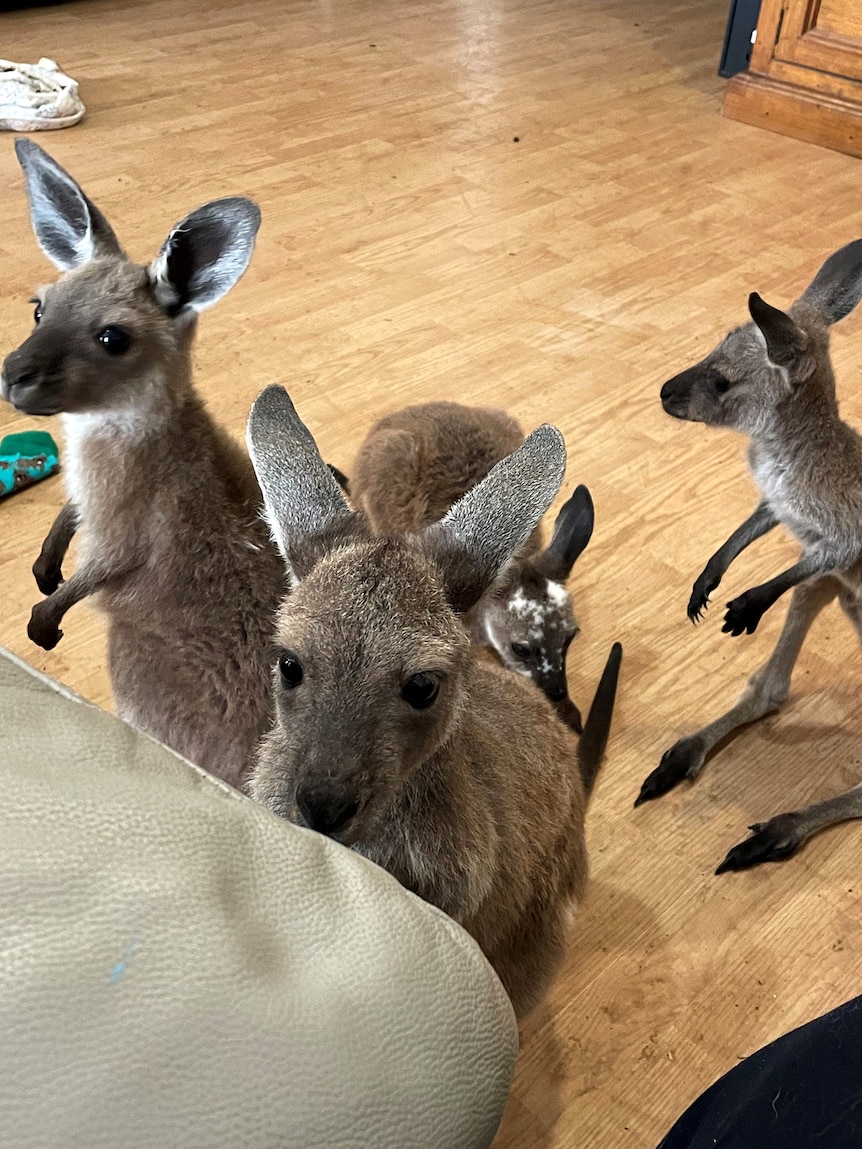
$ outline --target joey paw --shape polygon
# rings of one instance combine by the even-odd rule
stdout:
[[[32,642],[46,650],[51,650],[58,644],[63,635],[63,631],[58,626],[53,616],[53,612],[45,609],[48,600],[44,600],[33,607],[27,629],[28,636]]]
[[[700,774],[705,758],[705,751],[701,739],[696,736],[691,736],[681,739],[665,752],[658,767],[645,779],[635,803],[636,807],[647,801],[660,797],[669,791],[684,779],[694,780]]]
[[[52,595],[63,581],[61,566],[40,555],[32,567],[32,572],[40,592],[46,596]]]
[[[727,604],[727,610],[721,632],[739,636],[744,633],[753,634],[766,608],[751,592],[745,592]]]
[[[763,823],[756,823],[749,827],[753,835],[732,848],[716,870],[716,874],[747,869],[765,862],[776,862],[784,860],[796,852],[806,839],[799,817],[795,812],[776,816]]]

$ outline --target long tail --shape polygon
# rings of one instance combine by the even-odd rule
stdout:
[[[605,751],[611,726],[622,654],[622,645],[618,642],[613,644],[590,709],[578,746],[578,765],[586,794],[590,796]]]

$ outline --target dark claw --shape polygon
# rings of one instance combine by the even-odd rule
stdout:
[[[752,831],[752,836],[731,849],[714,873],[718,874],[748,869],[765,862],[777,862],[782,861],[794,854],[805,841],[805,837],[801,832],[797,816],[792,813],[775,816],[766,822],[754,824],[748,828]]]
[[[697,579],[693,587],[687,610],[688,619],[693,623],[697,623],[701,618],[708,607],[710,594],[719,584],[718,580],[704,575]]]
[[[697,737],[682,738],[663,755],[659,765],[644,781],[635,803],[635,807],[665,794],[685,779],[694,780],[699,774],[703,764],[704,752],[700,741]]]
[[[687,615],[690,621],[694,624],[700,621],[708,606],[709,601],[708,597],[697,600],[692,596],[687,608]]]

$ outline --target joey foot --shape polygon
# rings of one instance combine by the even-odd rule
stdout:
[[[753,634],[757,627],[760,620],[770,604],[763,599],[756,588],[745,592],[727,604],[727,610],[721,632],[739,636],[744,633]]]
[[[748,869],[765,862],[779,862],[793,855],[806,840],[798,813],[791,812],[775,816],[767,821],[751,825],[752,836],[732,848],[714,873],[718,874]]]
[[[698,623],[708,606],[710,594],[719,586],[720,579],[711,575],[707,567],[698,577],[693,586],[687,609],[687,616],[692,623]]]
[[[693,735],[681,739],[663,755],[659,765],[646,779],[634,804],[637,807],[645,802],[662,796],[684,779],[693,781],[700,773],[705,760],[706,750],[700,737]]]
[[[52,595],[63,581],[61,565],[40,554],[31,569],[40,592],[46,596]]]
[[[27,629],[28,636],[32,642],[46,650],[52,650],[59,642],[63,635],[63,631],[59,627],[49,600],[45,599],[33,607]]]

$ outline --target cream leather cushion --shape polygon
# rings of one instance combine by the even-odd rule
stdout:
[[[322,837],[286,824],[155,743],[0,652],[0,1144],[20,1149],[454,1149],[488,1147],[497,1128],[513,1071],[518,1041],[511,1008],[493,971],[470,938],[446,916],[412,896],[375,865]]]

